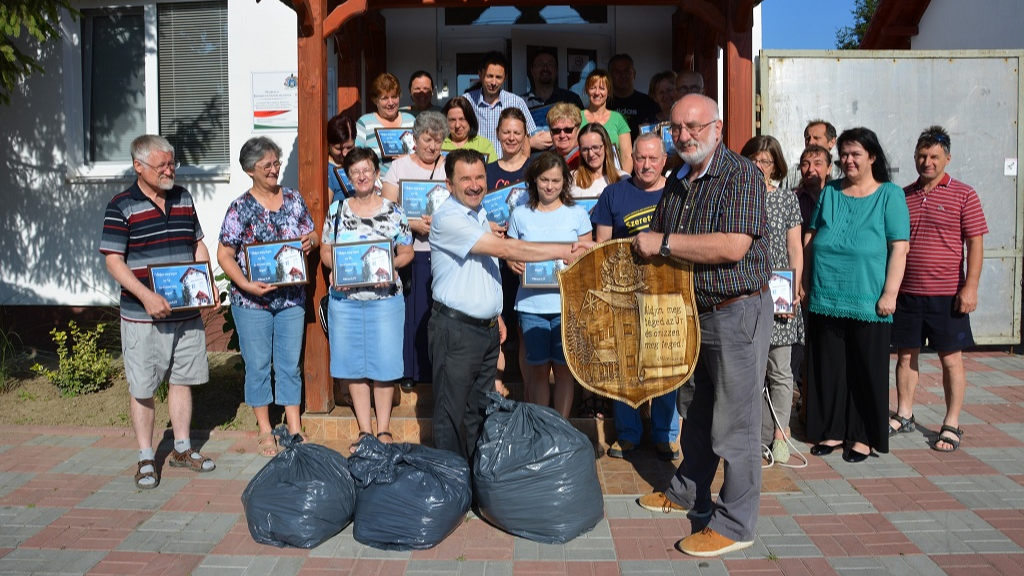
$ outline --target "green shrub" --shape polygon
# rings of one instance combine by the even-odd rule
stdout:
[[[18,368],[17,363],[19,356],[15,343],[18,335],[4,328],[0,328],[0,393],[6,393],[14,386],[15,381],[11,378]]]
[[[33,371],[46,377],[59,388],[61,395],[72,397],[99,391],[109,386],[115,370],[112,360],[108,351],[97,345],[105,329],[105,324],[98,324],[93,331],[81,331],[74,321],[69,321],[70,339],[70,353],[68,331],[53,329],[50,333],[58,347],[58,368],[55,372],[37,364],[32,367]]]

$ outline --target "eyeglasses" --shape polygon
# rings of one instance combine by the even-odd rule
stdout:
[[[353,170],[349,170],[348,172],[350,176],[368,176],[374,174],[375,170],[371,168],[367,168],[365,169]]]
[[[949,145],[950,141],[949,137],[946,136],[940,133],[929,132],[924,136],[931,139],[938,143],[943,144]]]
[[[580,152],[585,154],[596,153],[601,153],[604,149],[604,144],[598,144],[598,145],[587,147],[581,147]]]
[[[281,161],[276,161],[272,163],[268,163],[261,165],[255,165],[254,167],[260,170],[265,173],[269,172],[272,168],[275,169],[280,169],[282,165]]]
[[[575,126],[564,128],[550,128],[551,135],[559,135],[563,133],[572,134],[576,130]]]
[[[774,165],[774,161],[770,159],[765,159],[755,158],[751,159],[754,164],[760,167],[770,167]]]
[[[707,127],[718,121],[716,119],[703,124],[693,125],[684,125],[682,126],[674,124],[670,126],[670,132],[674,137],[678,137],[681,133],[682,129],[685,128],[690,135],[697,138],[701,132]]]
[[[172,170],[177,170],[181,165],[180,161],[176,160],[170,163],[165,163],[155,166],[144,161],[136,159],[140,163],[152,169],[157,172],[163,172],[169,169]]]

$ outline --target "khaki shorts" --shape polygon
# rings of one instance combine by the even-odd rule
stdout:
[[[163,381],[178,385],[199,385],[209,381],[209,370],[206,346],[205,330],[201,317],[187,320],[149,323],[132,322],[121,319],[122,352],[126,376],[131,395],[138,399],[151,399],[155,391]]]

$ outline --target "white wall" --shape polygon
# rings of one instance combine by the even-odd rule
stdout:
[[[408,88],[408,83],[412,73],[421,69],[428,71],[438,84],[436,9],[394,9],[382,11],[387,27],[387,71],[395,75],[402,87],[402,107],[411,104]]]
[[[932,0],[919,24],[919,34],[911,39],[911,48],[917,50],[959,49],[1015,49],[1024,48],[1024,3],[1020,0]]]
[[[61,21],[63,38],[40,47],[37,56],[45,72],[31,75],[13,95],[10,107],[0,106],[0,260],[4,274],[0,277],[0,305],[116,305],[119,290],[108,274],[98,250],[104,210],[109,199],[133,183],[128,162],[101,175],[78,176],[68,165],[69,133],[67,106],[80,117],[81,87],[70,73],[80,38],[77,25],[67,17]],[[278,2],[233,2],[229,2],[230,148],[234,159],[245,140],[252,136],[251,70],[296,70],[295,12]],[[229,202],[249,188],[250,180],[233,159],[231,165],[189,176],[184,168],[177,178],[194,196],[208,246],[213,254],[221,223]],[[294,151],[296,131],[269,134],[283,147],[283,182],[293,186],[297,180]],[[76,6],[94,7],[104,3],[88,0]]]
[[[659,72],[672,69],[672,15],[677,7],[667,6],[620,6],[615,9],[615,42],[612,48],[613,53],[628,53],[633,59],[636,70],[635,90],[647,93],[650,80],[653,75]],[[607,67],[607,61],[601,65]]]

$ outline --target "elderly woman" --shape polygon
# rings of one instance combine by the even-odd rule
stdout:
[[[332,270],[330,318],[331,375],[347,383],[361,438],[372,434],[371,417],[371,390],[377,426],[376,437],[389,444],[393,439],[389,428],[395,382],[402,377],[403,326],[405,318],[405,307],[400,276],[393,274],[394,281],[366,287],[337,289],[333,287],[334,269],[332,244],[362,240],[391,240],[393,247],[393,265],[395,271],[409,264],[413,258],[412,241],[408,220],[399,206],[375,193],[374,185],[379,173],[379,160],[370,149],[357,147],[345,157],[345,170],[353,185],[353,194],[345,200],[331,203],[324,226],[320,254],[325,266]]]
[[[380,128],[400,128],[412,126],[415,119],[413,115],[399,110],[399,104],[401,96],[401,87],[396,77],[389,73],[382,73],[375,78],[371,85],[372,93],[372,100],[376,107],[377,111],[372,113],[368,113],[360,117],[356,124],[356,146],[372,148],[380,158],[381,152],[376,140],[375,129]],[[388,161],[381,164],[381,173],[386,173],[392,162]]]
[[[476,150],[485,155],[489,164],[498,160],[493,145],[489,139],[478,134],[479,127],[477,118],[472,105],[465,96],[456,96],[448,101],[441,110],[448,122],[449,136],[444,140],[441,150],[448,151],[464,148]]]
[[[582,120],[579,109],[575,105],[563,102],[556,104],[550,108],[546,116],[553,143],[553,148],[566,162],[570,170],[574,170],[579,167],[580,159],[578,140],[578,134]]]
[[[497,135],[501,148],[501,157],[495,162],[487,165],[486,170],[489,190],[494,190],[523,180],[530,157],[530,148],[529,139],[526,133],[526,119],[524,113],[517,108],[511,107],[503,110],[499,117]]]
[[[828,183],[821,194],[805,236],[809,259],[809,311],[807,334],[808,380],[807,437],[818,442],[811,450],[812,455],[825,456],[846,443],[842,457],[848,462],[862,462],[874,451],[888,452],[887,418],[890,330],[897,294],[904,273],[910,229],[909,214],[903,190],[890,182],[888,162],[875,133],[866,128],[853,128],[841,134],[837,143],[845,178]]]
[[[579,167],[573,174],[571,196],[578,198],[596,198],[600,196],[606,186],[617,182],[623,177],[629,175],[617,169],[612,153],[612,145],[608,133],[601,124],[589,124],[581,128],[578,138],[582,162]]]
[[[430,296],[431,274],[430,246],[428,240],[431,218],[429,214],[413,220],[408,223],[413,232],[415,256],[413,260],[411,275],[411,289],[407,291],[406,302],[404,369],[405,386],[417,382],[429,382],[432,374],[427,348],[426,327],[433,301]],[[393,202],[397,202],[401,180],[433,180],[443,184],[445,177],[444,162],[441,156],[441,146],[448,135],[448,122],[443,114],[433,111],[426,111],[418,115],[413,126],[413,133],[416,145],[413,153],[396,160],[383,182],[382,195]]]
[[[548,375],[554,371],[553,408],[567,419],[573,404],[573,376],[566,364],[561,337],[561,300],[558,288],[520,288],[515,302],[526,352],[523,370],[524,383],[528,389],[526,396],[533,403],[548,406],[552,399]],[[529,196],[526,206],[515,210],[511,215],[508,232],[509,237],[534,242],[574,242],[591,239],[592,226],[588,212],[576,204],[569,193],[571,186],[570,172],[563,158],[556,153],[544,152],[531,162],[526,179]],[[523,265],[516,262],[513,266],[519,274],[523,272]]]
[[[332,202],[343,199],[347,196],[343,183],[344,179],[342,165],[345,156],[355,147],[356,128],[355,123],[350,117],[339,114],[331,118],[327,124],[328,162],[328,187],[332,194]]]
[[[290,434],[301,434],[300,405],[302,384],[299,365],[303,339],[306,290],[301,286],[278,286],[248,279],[245,246],[253,243],[299,239],[305,255],[319,244],[307,206],[298,192],[279,186],[281,148],[267,137],[257,137],[246,142],[240,151],[239,162],[252,181],[252,187],[230,204],[221,228],[217,253],[218,264],[231,281],[231,309],[245,367],[245,401],[253,409],[259,429],[256,447],[262,456],[273,457],[278,451],[269,416],[269,404],[273,402],[284,407],[287,428]],[[271,387],[271,366],[274,371],[275,387]]]
[[[611,140],[618,148],[619,167],[628,174],[632,172],[632,143],[630,129],[624,117],[619,113],[608,108],[612,92],[612,81],[607,71],[600,69],[595,69],[587,77],[585,84],[585,90],[589,99],[588,107],[582,113],[582,125],[595,124],[602,124],[607,131]]]
[[[669,121],[670,111],[676,99],[675,83],[677,75],[674,71],[666,70],[655,74],[651,79],[649,86],[649,95],[658,105],[660,110],[656,115],[657,122],[664,122]]]
[[[741,150],[741,154],[755,163],[763,173],[767,190],[766,207],[770,243],[769,258],[773,270],[794,269],[795,302],[799,302],[802,295],[801,281],[803,265],[803,247],[801,233],[802,220],[796,195],[788,190],[778,188],[772,183],[786,178],[787,169],[780,144],[773,136],[761,135],[750,139]],[[794,379],[791,367],[792,345],[803,341],[802,314],[775,315],[767,367],[767,383],[771,404],[765,401],[762,419],[762,444],[769,447],[774,462],[785,463],[789,460],[788,436],[793,397]]]

